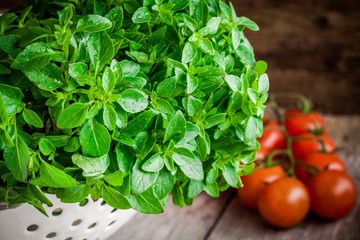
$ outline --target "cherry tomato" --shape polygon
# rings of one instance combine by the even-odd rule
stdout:
[[[288,110],[285,115],[285,128],[287,132],[290,136],[297,136],[306,133],[311,133],[320,134],[324,132],[325,130],[325,123],[323,117],[319,114],[314,112],[306,113],[299,112],[298,110]]]
[[[327,170],[333,170],[346,171],[346,166],[344,163],[336,153],[335,153],[312,152],[303,157],[302,161],[306,164],[311,165],[317,167],[322,171]],[[312,177],[316,174],[316,170],[313,168],[299,164],[295,166],[295,173],[298,179],[305,183]]]
[[[354,207],[356,203],[356,188],[355,184],[353,180],[347,173],[340,171],[332,170],[321,172],[308,181],[307,187],[309,191],[310,195],[311,203],[311,209],[319,216],[329,220],[333,220],[341,218],[347,215]]]
[[[258,202],[258,208],[261,215],[268,223],[277,227],[286,228],[291,227],[301,222],[306,216],[309,211],[310,207],[310,199],[308,191],[303,183],[297,179],[288,177],[284,177],[277,180],[273,182],[267,186],[259,193]]]
[[[304,134],[294,137],[292,140],[291,148],[295,158],[298,160],[302,160],[303,157],[312,152],[328,152],[326,153],[333,151],[335,148],[335,144],[331,138],[326,134],[319,135],[315,135],[307,133],[308,134]]]
[[[262,147],[270,151],[276,149],[284,149],[286,146],[286,141],[285,137],[282,132],[279,125],[276,121],[271,120],[266,122],[265,123],[263,131],[263,135],[258,139],[261,146]]]
[[[257,200],[259,193],[262,189],[266,187],[266,185],[280,178],[285,176],[285,173],[283,169],[279,164],[275,166],[266,168],[264,167],[257,170],[251,174],[246,176],[241,177],[242,183],[245,185],[241,188],[237,188],[237,192],[240,199],[246,206],[256,209],[257,207]]]

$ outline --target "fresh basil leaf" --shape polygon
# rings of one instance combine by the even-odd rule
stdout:
[[[184,47],[184,48],[182,52],[182,58],[181,62],[184,64],[186,64],[190,63],[194,64],[200,60],[200,52],[198,48],[194,46],[194,44],[187,42]]]
[[[177,81],[176,77],[172,77],[167,79],[166,79],[160,82],[157,86],[157,93],[159,97],[171,97],[171,96],[174,92],[176,88],[176,85]]]
[[[252,142],[256,137],[256,132],[257,126],[256,119],[252,116],[247,119],[245,130],[245,137],[244,141],[247,143]]]
[[[166,170],[161,170],[163,171],[160,171],[158,176],[154,184],[153,185],[154,192],[160,200],[166,197],[171,191],[176,181],[176,177]]]
[[[97,74],[105,65],[111,61],[114,56],[114,51],[115,51],[113,43],[109,35],[105,32],[96,32],[98,33],[93,33],[91,34],[87,43],[87,48],[90,56],[91,64],[91,69]]]
[[[154,113],[150,110],[149,110],[141,113],[131,120],[128,124],[123,130],[123,132],[127,134],[131,137],[133,137],[142,132],[149,127],[150,127],[153,122],[154,118]]]
[[[136,89],[127,89],[121,93],[121,97],[118,101],[118,102],[125,111],[131,113],[136,113],[142,111],[146,109],[148,105],[148,97],[143,91]]]
[[[258,87],[258,93],[261,94],[266,94],[268,92],[269,88],[269,82],[268,75],[266,74],[262,74],[262,76],[261,74],[259,78],[258,82],[259,80]]]
[[[35,69],[27,71],[24,72],[28,79],[39,88],[46,91],[52,91],[59,88],[59,87],[63,86],[61,71],[55,64],[49,64],[44,67],[39,69]]]
[[[135,158],[135,157],[132,151],[129,147],[118,144],[115,148],[116,156],[117,163],[119,168],[125,175],[129,174],[134,162]]]
[[[40,138],[39,143],[39,148],[42,154],[46,155],[44,156],[48,156],[52,153],[55,152],[56,149],[52,142],[45,138]]]
[[[89,14],[82,17],[78,20],[76,30],[78,32],[98,32],[106,30],[112,27],[112,22],[108,19],[99,15],[97,15]]]
[[[148,172],[159,172],[164,166],[164,160],[161,153],[156,153],[149,158],[142,164],[141,169]]]
[[[102,198],[104,199],[106,203],[115,208],[120,209],[127,209],[131,208],[131,206],[129,200],[122,194],[118,191],[111,187],[104,184],[102,189],[101,194]]]
[[[203,180],[204,178],[204,173],[203,169],[202,164],[199,158],[194,155],[193,153],[186,149],[182,148],[178,149],[176,149],[176,151],[172,156],[177,165],[178,165],[185,175],[191,179],[196,180]]]
[[[110,149],[111,139],[110,135],[108,131],[102,124],[98,123],[95,119],[91,119],[84,124],[80,132],[79,137],[80,142],[82,149],[83,154],[86,156],[99,157],[103,155],[108,153]]]
[[[159,173],[157,172],[146,172],[141,169],[141,162],[137,160],[132,169],[131,178],[132,179],[131,184],[131,189],[132,193],[137,194],[139,194],[150,188],[154,183]]]
[[[68,203],[75,203],[80,202],[86,198],[90,193],[90,186],[86,184],[80,184],[76,186],[63,189],[57,189],[56,194],[57,197],[60,198],[61,202]]]
[[[236,92],[238,91],[242,91],[243,89],[243,84],[242,80],[238,76],[232,75],[226,75],[225,78],[224,78],[227,83],[232,90],[232,91]]]
[[[110,67],[106,67],[104,73],[103,72],[102,82],[102,86],[105,92],[109,93],[112,92],[115,87],[116,82],[116,78],[114,73],[113,72]]]
[[[106,127],[110,130],[114,130],[116,126],[117,114],[113,106],[109,104],[105,104],[104,107],[103,116],[103,120]]]
[[[204,120],[205,128],[210,128],[219,124],[225,121],[226,115],[228,114],[224,113],[220,113],[209,117]]]
[[[266,71],[268,66],[266,62],[261,60],[259,61],[257,61],[255,67],[256,72],[257,70],[258,75],[263,75]]]
[[[236,19],[236,23],[239,25],[244,26],[249,29],[254,31],[258,31],[259,29],[258,25],[253,21],[246,17],[242,16],[243,17],[240,17]]]
[[[118,170],[112,173],[107,173],[104,178],[105,181],[111,185],[117,187],[121,186],[123,183],[124,173]]]
[[[184,116],[182,112],[181,111],[177,111],[172,117],[166,129],[164,139],[163,141],[164,143],[170,140],[170,139],[174,141],[174,142],[178,142],[185,136],[186,128],[186,121]]]
[[[78,127],[85,121],[89,107],[89,105],[88,104],[80,103],[73,103],[62,111],[61,112],[57,120],[57,127],[63,129],[73,128]]]
[[[145,132],[140,132],[136,137],[134,141],[135,141],[135,148],[134,148],[136,155],[139,160],[143,160],[152,149],[154,146],[157,140],[155,134],[153,134]]]
[[[259,97],[259,96],[258,92],[253,89],[249,88],[247,91],[248,95],[250,99],[253,104],[256,104]]]
[[[82,62],[77,62],[79,63],[70,63],[69,66],[69,75],[74,78],[76,79],[77,78],[80,76],[84,75],[88,69],[88,65]]]
[[[120,65],[124,76],[127,77],[135,77],[139,72],[141,68],[140,65],[134,62],[126,60],[124,60],[120,62]]]
[[[139,23],[144,23],[149,22],[152,18],[151,13],[148,9],[147,7],[141,7],[136,10],[131,19],[132,19],[133,22],[138,24]]]
[[[24,108],[23,113],[24,114],[22,114],[25,121],[27,123],[37,128],[43,128],[43,126],[44,126],[42,121],[38,115],[37,113],[30,109]]]
[[[21,101],[24,96],[22,92],[19,88],[3,84],[0,83],[0,96],[6,108],[7,113],[10,115],[14,115],[22,110],[22,108],[26,105]]]
[[[78,137],[74,137],[72,138],[68,141],[64,147],[64,151],[67,152],[76,152],[80,147],[81,146],[79,141]]]
[[[171,192],[172,198],[174,205],[176,205],[180,207],[183,207],[185,203],[184,202],[184,195],[183,190],[181,186],[177,186],[175,185],[172,190]]]
[[[219,187],[217,183],[213,183],[211,184],[206,184],[205,189],[204,189],[206,193],[210,195],[211,197],[218,198],[220,194]]]
[[[11,65],[12,68],[21,70],[26,71],[40,69],[44,67],[50,62],[51,58],[52,55],[56,54],[56,52],[50,48],[47,44],[39,42],[37,42],[29,45],[20,53],[17,56]]]
[[[240,185],[239,177],[237,176],[236,169],[231,165],[227,164],[226,166],[225,164],[225,170],[223,171],[223,175],[227,183],[231,186],[235,188],[239,187]]]
[[[16,137],[15,140],[15,146],[11,148],[5,148],[4,153],[4,158],[6,166],[10,169],[14,176],[18,181],[25,182],[27,178],[28,174],[28,167],[30,160],[30,154],[29,149],[27,145],[20,137]]]
[[[73,187],[77,185],[77,181],[69,175],[64,172],[64,171],[49,164],[44,161],[41,161],[40,170],[40,175],[39,177],[30,179],[29,182],[30,183],[34,185],[58,188],[66,188]]]
[[[196,114],[200,113],[202,109],[203,103],[198,99],[192,96],[189,96],[187,99],[187,111],[189,116],[194,116]]]
[[[205,38],[204,38],[200,40],[200,48],[206,53],[210,55],[214,55],[215,54],[215,50],[213,46],[213,44],[209,39]]]
[[[207,23],[206,28],[208,29],[209,33],[210,34],[214,34],[218,31],[220,23],[221,23],[221,17],[211,17]]]
[[[110,158],[107,153],[99,157],[86,157],[82,155],[75,153],[71,158],[73,163],[82,169],[82,173],[84,177],[92,177],[104,174],[110,164]]]
[[[131,202],[132,208],[140,212],[147,214],[158,214],[164,212],[163,207],[160,202],[153,189],[150,187],[145,191],[140,194],[133,195],[130,200]]]
[[[8,123],[9,118],[6,108],[5,104],[3,100],[3,98],[0,94],[0,123]]]

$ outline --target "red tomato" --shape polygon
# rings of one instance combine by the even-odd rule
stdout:
[[[264,188],[260,193],[258,199],[258,208],[261,215],[267,222],[277,227],[286,228],[291,227],[301,222],[306,216],[309,211],[310,207],[310,199],[308,191],[303,183],[295,178],[285,177],[286,178],[281,178],[273,182]]]
[[[249,175],[241,177],[242,183],[245,185],[241,188],[237,188],[237,192],[240,199],[245,205],[251,208],[257,208],[257,199],[260,191],[268,184],[280,178],[285,176],[285,173],[283,169],[279,164],[275,166],[266,168],[261,168]]]
[[[356,203],[356,187],[354,182],[352,178],[347,174],[345,172],[332,170],[321,172],[315,176],[308,182],[307,186],[310,194],[311,204],[311,209],[319,216],[329,220],[333,220],[347,216],[354,207]]]
[[[269,155],[269,151],[263,147],[261,145],[260,148],[256,153],[255,161],[256,160],[260,160],[260,161],[264,160],[267,155]]]
[[[263,130],[263,134],[258,140],[261,146],[262,147],[270,151],[276,149],[284,149],[286,146],[286,141],[285,137],[282,132],[279,125],[276,121],[271,120],[266,122]]]
[[[333,170],[346,171],[346,166],[344,163],[336,153],[335,153],[312,152],[303,157],[302,161],[307,164],[318,167],[321,171],[326,170]],[[295,173],[298,179],[305,183],[312,177],[316,174],[316,170],[310,167],[305,166],[300,164],[295,166]]]
[[[294,137],[292,140],[291,148],[294,156],[297,160],[302,160],[304,156],[312,152],[325,152],[329,153],[335,149],[335,144],[333,141],[327,134],[317,135],[310,134],[308,133],[309,134],[304,134]]]
[[[285,128],[287,132],[290,136],[297,136],[306,133],[314,133],[318,134],[324,132],[325,124],[323,117],[319,114],[314,112],[306,113],[299,112],[298,110],[289,110],[286,112],[285,119]]]

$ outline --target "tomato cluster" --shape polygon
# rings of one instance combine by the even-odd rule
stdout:
[[[258,139],[261,146],[256,157],[258,168],[254,173],[241,177],[244,187],[237,189],[238,195],[243,204],[259,211],[260,215],[269,223],[277,227],[286,228],[291,227],[303,221],[310,210],[324,219],[333,220],[341,218],[350,213],[356,203],[356,187],[353,179],[347,174],[346,166],[335,151],[335,144],[328,134],[322,114],[314,112],[304,113],[298,110],[288,110],[280,117],[284,117],[282,121],[264,120],[264,129],[262,137]]]

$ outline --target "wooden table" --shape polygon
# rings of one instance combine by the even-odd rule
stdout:
[[[181,208],[173,205],[169,202],[163,214],[157,215],[146,215],[138,213],[125,225],[108,240],[116,240],[124,239],[139,240],[197,240],[201,239],[216,240],[271,240],[295,240],[299,239],[310,240],[360,240],[360,126],[360,116],[326,116],[326,121],[330,134],[338,146],[344,147],[339,154],[346,163],[349,172],[354,178],[357,185],[358,199],[356,207],[347,217],[334,222],[328,222],[320,219],[313,215],[309,215],[307,219],[300,225],[294,228],[287,230],[281,230],[273,228],[264,222],[256,212],[248,209],[238,199],[234,190],[226,191],[217,199],[213,199],[205,194],[200,195],[194,202],[192,206]]]

